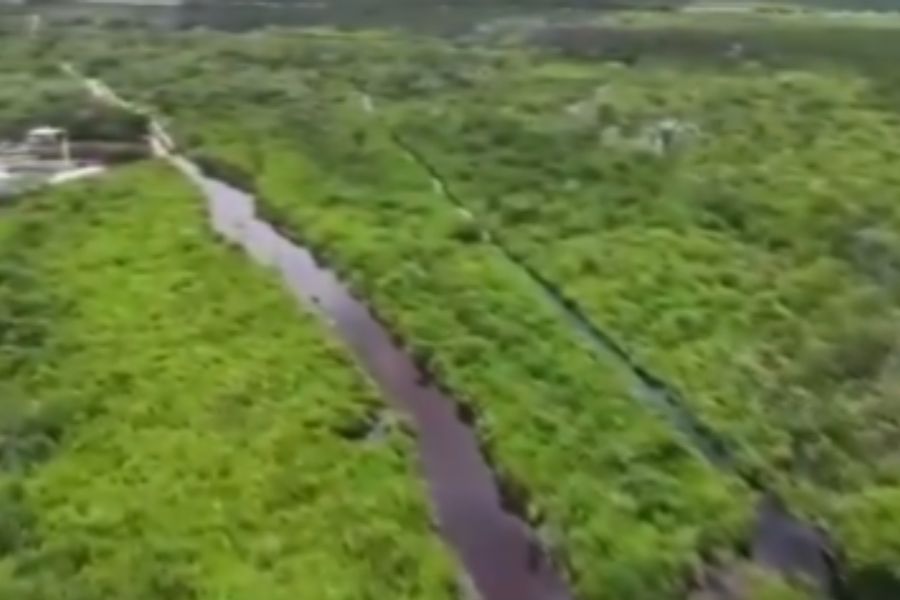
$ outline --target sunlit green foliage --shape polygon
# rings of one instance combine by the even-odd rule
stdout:
[[[354,439],[345,433],[367,423],[382,406],[371,387],[314,317],[297,308],[271,275],[251,266],[245,257],[212,238],[200,198],[167,167],[141,165],[95,183],[35,196],[0,212],[0,368],[3,374],[0,444],[0,598],[45,600],[114,598],[153,599],[452,598],[455,587],[449,559],[430,527],[422,486],[412,464],[413,448],[406,432],[390,426],[382,438]]]

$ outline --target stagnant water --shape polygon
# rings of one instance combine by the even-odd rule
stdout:
[[[310,305],[327,320],[385,394],[401,410],[408,414],[415,425],[419,458],[441,532],[459,558],[483,600],[562,600],[571,598],[566,586],[535,534],[524,521],[504,509],[499,486],[482,453],[475,432],[462,420],[454,401],[437,388],[363,303],[354,297],[333,271],[319,264],[308,250],[281,235],[274,227],[257,217],[253,196],[205,175],[197,166],[180,157],[170,156],[170,160],[202,190],[207,200],[210,218],[216,233],[245,250],[258,263],[277,269],[294,296]]]

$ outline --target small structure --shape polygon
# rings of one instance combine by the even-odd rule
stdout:
[[[58,185],[85,178],[97,176],[105,171],[100,161],[74,160],[68,132],[62,128],[43,126],[30,129],[20,143],[0,141],[0,198],[9,198],[45,185]]]
[[[27,149],[35,155],[57,154],[65,164],[71,164],[71,153],[68,132],[64,129],[55,127],[43,126],[34,128],[28,131],[25,138],[25,145]]]

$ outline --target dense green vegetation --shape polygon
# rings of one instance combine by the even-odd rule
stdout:
[[[278,218],[336,262],[458,393],[480,409],[482,429],[503,468],[532,492],[534,504],[561,533],[577,581],[588,595],[614,584],[582,567],[597,555],[592,528],[564,520],[581,497],[597,498],[617,479],[578,455],[576,464],[547,462],[564,447],[558,438],[594,415],[608,423],[609,406],[596,402],[613,388],[589,361],[580,365],[558,318],[545,329],[528,321],[539,309],[514,306],[511,298],[530,297],[528,306],[542,304],[533,285],[431,186],[427,174],[390,141],[390,129],[427,156],[478,220],[577,303],[641,362],[682,391],[691,409],[735,446],[739,467],[788,494],[801,509],[829,526],[857,569],[897,566],[895,502],[898,487],[896,385],[898,289],[897,212],[892,199],[899,157],[890,144],[900,126],[884,99],[894,85],[873,54],[854,59],[788,52],[813,26],[782,28],[767,63],[746,56],[690,62],[690,54],[646,56],[631,69],[614,62],[567,62],[514,50],[456,49],[439,43],[374,35],[343,38],[324,33],[299,40],[277,35],[241,40],[192,37],[182,39],[184,58],[162,57],[150,44],[140,56],[144,66],[117,65],[102,56],[86,62],[173,117],[187,144],[242,167]],[[526,425],[528,419],[555,421],[545,394],[592,399],[559,417],[552,445]],[[460,331],[505,348],[527,348],[527,355],[486,353],[479,345],[457,347]],[[584,488],[569,492],[543,475],[560,471],[590,473]],[[521,290],[500,295],[492,270],[516,272]],[[621,450],[621,443],[593,422],[588,434]],[[484,254],[464,278],[457,255]],[[629,419],[636,431],[648,427],[639,407]],[[889,37],[890,28],[865,28],[865,35]],[[485,313],[468,313],[468,301],[492,307]],[[568,392],[567,379],[597,390]],[[574,436],[573,449],[590,443]],[[514,367],[536,365],[520,376]],[[509,298],[510,310],[492,299]]]
[[[896,194],[900,156],[890,142],[900,131],[896,114],[884,98],[898,87],[881,65],[900,56],[884,43],[881,57],[858,52],[853,63],[839,53],[844,47],[827,30],[816,33],[821,53],[792,55],[783,48],[803,47],[790,28],[777,32],[760,28],[782,44],[761,46],[775,58],[767,64],[744,59],[686,61],[687,54],[645,56],[634,66],[534,61],[499,69],[477,86],[452,86],[413,99],[378,80],[366,84],[403,137],[431,158],[459,198],[510,246],[627,346],[643,364],[679,388],[699,415],[736,445],[741,464],[791,495],[800,507],[826,520],[857,566],[899,564],[896,498],[900,483],[897,449],[898,280],[900,263]],[[858,31],[879,40],[897,39],[896,29]],[[699,26],[671,34],[687,43]],[[830,39],[838,46],[824,53]]]
[[[900,56],[897,22],[770,12],[710,17],[627,14],[559,30],[528,30],[517,41],[535,41],[550,54],[514,44],[474,47],[400,34],[272,31],[238,36],[201,32],[158,37],[136,32],[36,41],[40,54],[27,59],[34,74],[69,56],[128,96],[162,112],[184,149],[261,196],[266,214],[333,264],[422,361],[471,411],[493,461],[566,570],[580,599],[656,600],[685,597],[694,571],[713,553],[731,553],[747,535],[753,495],[735,474],[708,466],[688,438],[635,397],[615,360],[596,352],[498,242],[549,281],[641,364],[681,393],[685,406],[730,445],[738,472],[786,495],[793,506],[828,529],[846,554],[855,590],[861,598],[900,577],[900,416],[896,407],[900,298],[900,210],[897,206],[900,81],[892,67]],[[442,589],[443,563],[431,553],[412,581],[428,580],[422,589]],[[28,354],[15,364],[34,365],[44,330],[36,325],[22,330]],[[758,598],[793,597],[801,591],[760,580]],[[431,177],[436,173],[467,211],[459,211]],[[409,149],[434,167],[431,174]]]
[[[479,242],[477,229],[436,193],[426,173],[406,157],[363,109],[359,97],[339,78],[327,78],[321,70],[297,71],[301,64],[341,65],[354,46],[345,40],[325,36],[299,44],[287,38],[272,37],[270,46],[255,40],[230,40],[220,50],[213,39],[187,39],[178,65],[167,51],[165,71],[152,62],[156,49],[148,46],[140,69],[126,65],[120,70],[101,57],[111,81],[137,94],[156,79],[144,100],[175,116],[175,132],[192,141],[194,152],[241,168],[247,183],[261,191],[268,213],[332,262],[448,388],[475,411],[479,431],[505,481],[526,498],[527,510],[567,568],[580,597],[661,598],[682,596],[704,552],[729,551],[746,533],[752,498],[735,480],[715,473],[665,423],[633,400],[617,367],[610,360],[598,361],[539,288],[493,246]],[[382,36],[366,36],[366,48],[394,52],[394,42]],[[238,69],[241,79],[219,80],[214,74]],[[162,77],[193,82],[179,88],[168,86]],[[98,69],[98,61],[86,61],[91,70]]]
[[[256,139],[257,163],[242,163],[243,152],[223,153],[230,135],[206,138],[217,157],[258,168],[255,185],[267,199],[270,212],[342,268],[443,383],[476,410],[478,428],[504,479],[529,498],[528,511],[540,523],[550,545],[563,556],[583,597],[598,597],[604,589],[624,598],[649,598],[681,595],[688,568],[700,560],[700,552],[729,545],[740,535],[748,506],[734,498],[728,482],[718,477],[668,429],[631,400],[628,389],[611,362],[595,363],[544,296],[493,247],[479,243],[477,231],[450,207],[439,203],[426,176],[375,131],[355,128],[339,133],[337,121],[326,121],[327,137],[315,137],[308,131],[302,154],[290,146],[267,146],[265,139],[241,132],[239,140]],[[361,153],[353,147],[364,130],[366,149]],[[359,161],[360,169],[334,168],[353,160]],[[562,471],[572,475],[562,483],[556,475]]]
[[[43,70],[23,71],[20,65],[7,59],[4,67],[0,67],[0,140],[6,139],[18,141],[30,127],[46,125],[65,128],[73,139],[133,140],[145,130],[146,126],[143,119],[132,114],[100,104],[85,95],[82,87],[70,78],[62,75],[54,65],[47,65]]]
[[[497,71],[480,86],[458,86],[411,101],[396,93],[389,118],[407,140],[432,158],[457,195],[507,243],[631,349],[639,361],[681,389],[696,412],[737,446],[741,463],[788,493],[807,510],[826,519],[857,564],[899,564],[897,514],[890,511],[898,489],[896,382],[900,214],[895,203],[900,156],[889,141],[900,133],[896,113],[886,108],[883,94],[897,85],[873,64],[854,72],[841,57],[829,68],[827,55],[818,55],[816,66],[771,47],[783,68],[734,59],[719,67],[705,60],[697,65],[653,55],[629,70],[618,65],[526,64]],[[387,96],[392,92],[376,80],[370,88]],[[881,515],[882,526],[871,527],[871,512]]]
[[[381,405],[371,387],[313,317],[299,310],[268,274],[252,268],[244,257],[214,240],[207,227],[200,199],[168,168],[150,165],[128,168],[97,183],[32,197],[0,212],[0,398],[0,598],[41,600],[136,599],[453,598],[455,586],[449,560],[429,526],[422,486],[412,464],[413,449],[407,434],[390,426],[382,438],[365,441],[344,435],[369,421]]]

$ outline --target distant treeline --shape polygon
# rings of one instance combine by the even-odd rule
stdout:
[[[457,7],[514,8],[574,8],[581,9],[630,8],[671,8],[697,3],[692,0],[264,0],[269,3],[289,4],[340,9],[357,9],[365,11],[383,11],[401,7],[407,7],[421,9],[430,5],[440,8],[452,9]],[[784,4],[789,4],[845,10],[900,10],[900,0],[786,0]],[[251,4],[262,0],[186,0],[185,4]],[[754,3],[749,0],[746,4]]]
[[[698,3],[694,0],[180,0],[173,0],[173,5],[228,5],[235,6],[264,4],[268,5],[279,4],[322,10],[332,9],[341,11],[356,10],[362,13],[381,13],[401,9],[425,9],[431,7],[444,10],[478,7],[488,9],[494,8],[507,9],[521,8],[526,9],[625,9],[629,8],[644,9],[669,9]],[[783,4],[842,10],[900,10],[900,0],[785,0]],[[23,0],[21,4],[30,5],[77,4],[91,4],[93,0]],[[109,0],[103,4],[160,5],[155,0]],[[729,2],[725,0],[724,5],[754,4],[753,0]],[[10,3],[9,0],[0,0],[0,6]]]
[[[839,10],[864,10],[895,11],[900,10],[900,0],[793,0],[794,3],[806,6],[815,7],[827,8]]]
[[[690,0],[265,0],[267,2],[324,8],[332,8],[341,10],[356,9],[366,12],[381,12],[403,8],[421,9],[429,6],[444,9],[480,7],[487,8],[555,8],[559,9],[572,8],[583,9],[626,8],[631,7],[640,8],[657,7],[661,8],[687,5]],[[187,0],[186,4],[252,4],[255,0]]]

